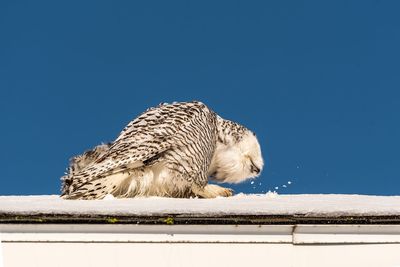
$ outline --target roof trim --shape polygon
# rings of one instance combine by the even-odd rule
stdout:
[[[184,214],[142,215],[100,215],[96,214],[92,215],[72,214],[48,214],[0,213],[0,224],[18,223],[19,224],[109,224],[143,224],[160,225],[164,224],[175,225],[204,225],[208,224],[215,225],[294,225],[303,224],[307,225],[314,224],[340,224],[338,225],[355,224],[371,225],[382,224],[389,224],[400,225],[400,215],[377,215],[373,216],[359,215],[345,215],[341,216],[319,215],[296,214],[292,215],[239,215],[233,214],[212,216],[214,215]]]
[[[0,224],[1,242],[9,242],[60,243],[261,243],[301,245],[308,244],[400,244],[400,225],[155,225],[99,224],[95,225],[91,224],[47,224],[43,225],[33,224]]]

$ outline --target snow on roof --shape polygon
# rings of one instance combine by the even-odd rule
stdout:
[[[249,195],[239,194],[229,198],[203,199],[184,199],[162,198],[153,197],[149,198],[121,199],[91,200],[64,200],[55,195],[29,196],[0,196],[0,214],[64,214],[87,215],[134,215],[145,216],[175,214],[206,215],[210,216],[221,215],[295,215],[299,214],[313,216],[346,216],[350,215],[359,216],[400,215],[400,196],[380,196],[323,194],[315,195],[280,195],[273,193],[259,195]]]

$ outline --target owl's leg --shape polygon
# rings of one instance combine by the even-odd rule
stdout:
[[[229,197],[233,195],[233,190],[228,188],[226,188],[213,184],[207,184],[205,187],[201,188],[197,186],[194,186],[192,190],[195,195],[204,198],[215,198],[219,196],[224,197]]]

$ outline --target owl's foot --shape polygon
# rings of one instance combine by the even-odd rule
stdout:
[[[197,187],[193,189],[193,193],[197,196],[201,197],[202,198],[215,198],[220,196],[221,197],[229,197],[233,195],[233,190],[229,188],[225,188],[217,185],[212,184],[208,184],[203,188],[199,188]]]

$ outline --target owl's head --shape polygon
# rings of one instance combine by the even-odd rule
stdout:
[[[251,178],[257,177],[261,172],[264,164],[259,143],[255,134],[241,125],[229,121],[225,121],[223,129],[219,133],[219,138],[210,168],[210,178],[218,182],[239,183]]]

